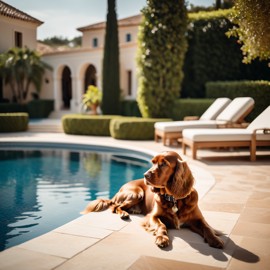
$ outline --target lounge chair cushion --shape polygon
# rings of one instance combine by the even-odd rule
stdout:
[[[270,129],[270,106],[268,106],[264,111],[253,120],[247,128],[247,129],[252,130],[266,128]]]
[[[215,120],[195,120],[191,121],[179,121],[167,122],[163,122],[155,123],[154,128],[155,126],[155,129],[161,130],[165,132],[181,132],[185,129],[198,128],[217,128],[217,125],[220,124],[226,124],[226,122],[225,121],[221,121],[217,123]]]
[[[201,115],[200,120],[215,120],[218,115],[226,108],[231,101],[229,98],[217,98],[208,108],[205,112]]]
[[[246,129],[192,129],[188,129],[183,131],[183,138],[196,142],[200,142],[235,141],[250,141],[252,137],[254,130],[258,129],[270,129],[270,106],[268,106],[260,115],[256,117]],[[263,133],[263,130],[259,130],[256,134],[256,140],[261,141],[266,141],[270,140],[270,133]]]
[[[233,122],[233,123],[239,121],[240,118],[248,111],[254,106],[254,99],[250,97],[238,97],[233,100],[217,117],[216,120],[224,121]]]
[[[200,120],[186,121],[160,122],[155,124],[155,129],[160,130],[164,132],[180,132],[185,129],[198,128],[216,128],[221,125],[224,125],[237,122],[244,114],[254,106],[254,100],[249,97],[239,97],[241,98],[236,98],[231,102],[228,105],[217,117],[216,120]]]
[[[183,131],[183,137],[191,141],[198,142],[211,142],[232,141],[250,141],[252,137],[253,131],[248,129],[233,129],[229,128],[231,129],[188,129]],[[261,131],[260,130],[257,134],[256,139],[259,140],[266,140],[264,141],[270,140],[270,134],[265,134]]]

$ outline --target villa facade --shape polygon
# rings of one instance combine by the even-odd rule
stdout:
[[[37,43],[37,27],[44,23],[1,1],[0,2],[0,36],[6,39],[0,39],[0,53],[4,52],[13,47],[27,47],[31,49],[37,49],[42,55],[42,60],[52,66],[53,71],[46,71],[40,95],[40,99],[53,99],[55,104],[55,112],[67,111],[74,112],[80,112],[82,96],[90,83],[95,85],[102,90],[102,72],[103,52],[106,28],[106,22],[96,23],[76,29],[82,33],[82,46],[79,48],[56,50],[47,50],[45,46]],[[136,62],[137,38],[141,15],[136,15],[118,21],[120,76],[120,84],[122,95],[127,99],[135,99],[137,90]],[[2,97],[11,100],[10,91],[2,82],[1,87]]]
[[[18,47],[20,48],[27,47],[32,50],[37,49],[37,29],[43,22],[34,18],[31,16],[1,1],[0,2],[0,53],[3,53],[14,47]],[[3,81],[0,76],[0,99],[4,98],[7,99],[12,100],[11,92],[7,85],[5,86]]]
[[[23,47],[27,46],[29,48],[33,50],[37,48],[37,27],[44,23],[19,10],[1,1],[0,2],[0,54],[8,50],[13,47]]]
[[[81,105],[82,95],[90,84],[97,85],[102,91],[102,71],[103,53],[105,34],[106,22],[101,22],[76,29],[82,32],[82,48],[44,53],[42,59],[53,67],[53,71],[48,71],[45,76],[45,82],[42,89],[41,98],[51,99],[55,99],[55,111],[68,110],[75,112],[81,111]],[[136,65],[137,37],[138,29],[141,19],[141,15],[126,18],[118,21],[119,43],[120,81],[120,86],[122,91],[122,95],[127,99],[135,99],[137,88]]]

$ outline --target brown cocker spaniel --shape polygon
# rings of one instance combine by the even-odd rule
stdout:
[[[129,213],[134,214],[142,214],[146,215],[143,225],[147,231],[152,231],[156,238],[155,244],[162,248],[169,246],[169,240],[167,228],[173,228],[180,229],[180,226],[187,227],[202,236],[209,245],[216,248],[223,248],[223,242],[220,237],[220,233],[212,228],[205,220],[198,206],[198,193],[193,187],[194,179],[190,170],[187,164],[176,152],[168,151],[155,156],[152,160],[153,165],[144,175],[144,179],[135,180],[127,183],[121,187],[118,193],[110,200],[104,199],[100,199],[90,202],[82,214],[101,211],[111,208],[113,213],[118,213],[122,219],[129,219]]]

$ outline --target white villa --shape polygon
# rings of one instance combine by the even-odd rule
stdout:
[[[53,71],[47,71],[44,77],[44,81],[40,95],[41,99],[54,99],[55,105],[55,112],[67,111],[78,112],[81,110],[81,102],[82,96],[89,84],[95,84],[102,90],[102,70],[103,52],[106,22],[94,24],[76,29],[82,32],[82,44],[81,48],[43,52],[42,47],[38,45],[36,37],[37,29],[43,22],[40,21],[13,7],[1,1],[0,2],[0,53],[4,52],[13,46],[22,47],[28,46],[31,49],[38,49],[42,54],[42,60],[53,67]],[[136,15],[118,21],[119,46],[120,56],[120,86],[126,99],[135,99],[137,88],[136,65],[136,56],[138,27],[141,20],[141,15]],[[10,92],[1,82],[0,96],[11,99]]]

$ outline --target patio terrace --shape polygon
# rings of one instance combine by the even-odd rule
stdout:
[[[215,228],[224,232],[225,249],[221,250],[209,247],[201,237],[185,229],[179,230],[170,230],[171,244],[168,248],[161,250],[154,244],[154,238],[140,226],[141,216],[131,215],[131,222],[124,221],[107,211],[99,213],[92,213],[81,217],[47,234],[0,253],[0,269],[55,269],[59,270],[78,269],[167,269],[188,269],[192,270],[201,269],[268,269],[270,262],[270,149],[258,150],[258,160],[254,162],[249,162],[249,152],[245,150],[226,151],[222,150],[213,151],[201,150],[199,155],[200,159],[195,161],[184,155],[194,172],[200,197],[199,205],[207,221]],[[63,142],[99,144],[147,151],[153,153],[169,150],[182,151],[180,147],[166,147],[161,144],[150,141],[122,141],[107,137],[92,137],[67,135],[62,133],[42,133],[26,132],[24,133],[0,134],[0,144],[14,144],[18,142]]]

